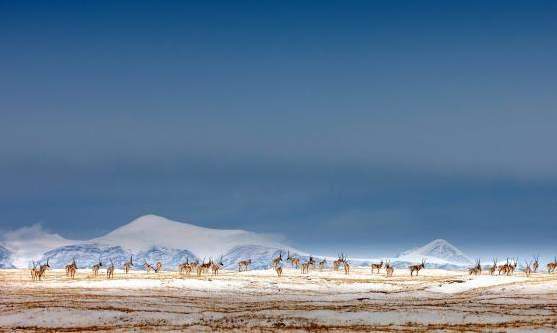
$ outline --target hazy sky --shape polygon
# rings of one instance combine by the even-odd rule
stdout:
[[[139,1],[0,1],[0,231],[38,223],[69,238],[87,238],[102,234],[142,214],[153,213],[204,226],[281,233],[300,248],[335,253],[339,247],[358,255],[403,249],[442,237],[464,249],[523,248],[527,251],[556,251],[557,208],[557,2],[551,1],[417,1],[254,1],[233,2]]]

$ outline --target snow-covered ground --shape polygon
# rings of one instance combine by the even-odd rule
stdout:
[[[387,278],[383,270],[378,274],[371,274],[369,269],[354,268],[348,276],[341,272],[312,270],[309,274],[303,274],[297,269],[285,268],[283,276],[279,278],[272,269],[243,272],[225,271],[218,275],[182,276],[175,272],[149,273],[134,271],[127,275],[118,269],[113,280],[106,280],[103,270],[98,277],[93,277],[90,270],[79,270],[75,280],[67,278],[62,270],[48,271],[43,281],[31,281],[28,270],[0,270],[0,327],[8,330],[18,328],[65,330],[145,329],[206,331],[217,330],[353,330],[368,331],[427,330],[518,331],[534,329],[557,330],[557,274],[538,273],[528,277],[519,272],[513,276],[470,276],[464,272],[429,269],[421,270],[419,277],[410,277],[407,269],[396,270],[393,277]]]

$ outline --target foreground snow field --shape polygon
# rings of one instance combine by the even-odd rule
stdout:
[[[302,275],[299,270],[287,269],[280,279],[272,270],[241,272],[226,271],[217,276],[181,277],[177,272],[150,273],[135,271],[127,275],[117,270],[114,280],[106,280],[103,275],[93,279],[89,270],[79,270],[75,280],[68,279],[62,270],[49,271],[43,281],[31,281],[28,270],[0,270],[0,328],[4,330],[24,329],[81,330],[139,329],[207,331],[216,330],[316,330],[403,331],[407,330],[486,331],[505,331],[535,329],[553,331],[557,329],[557,274],[537,273],[528,278],[520,273],[510,277],[484,275],[471,278],[464,272],[427,269],[420,272],[420,277],[410,278],[407,270],[397,270],[393,278],[386,278],[384,272],[371,275],[369,269],[357,268],[349,275],[329,270]]]

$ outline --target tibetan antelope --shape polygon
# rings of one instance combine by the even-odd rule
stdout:
[[[337,260],[333,261],[333,267],[334,271],[338,271],[340,266],[340,265],[344,264],[345,261],[344,254],[340,254],[342,255],[339,255]]]
[[[112,279],[114,274],[114,268],[115,270],[114,264],[111,258],[110,260],[110,266],[108,266],[107,271],[107,279]]]
[[[77,269],[77,265],[75,259],[76,258],[73,258],[72,263],[65,266],[66,276],[71,278],[74,279]]]
[[[532,271],[533,273],[537,273],[538,267],[539,269],[539,256],[535,256],[534,259],[533,263],[532,264]]]
[[[493,265],[489,267],[489,273],[490,275],[494,275],[494,274],[497,269],[497,258],[494,258],[493,261]]]
[[[144,265],[143,265],[147,273],[150,273],[151,271],[155,271],[155,267],[154,267],[145,260],[144,261]]]
[[[288,250],[287,258],[287,262],[290,262],[293,269],[295,267],[297,269],[299,268],[300,264],[300,259],[292,256]]]
[[[532,269],[530,266],[531,266],[529,262],[527,261],[525,261],[526,266],[525,267],[523,270],[526,276],[529,277],[533,270]]]
[[[42,278],[46,271],[46,270],[50,269],[49,261],[48,258],[46,264],[40,265],[36,270],[35,275],[36,273],[36,280],[37,278],[40,282]]]
[[[159,261],[158,261],[155,266],[154,268],[154,272],[157,273],[161,271],[162,271],[162,263]]]
[[[548,273],[553,273],[557,268],[557,257],[555,257],[553,262],[549,262],[547,265],[547,269]]]
[[[383,266],[383,260],[380,260],[382,261],[378,264],[374,263],[371,264],[371,274],[373,274],[375,269],[376,269],[378,274],[379,274],[380,270]]]
[[[275,269],[276,272],[279,278],[280,276],[281,278],[283,270],[281,266],[279,265],[280,266],[276,266]]]
[[[309,265],[311,268],[315,268],[315,264],[316,262],[314,257],[312,256],[310,256],[308,261]]]
[[[468,269],[469,273],[469,275],[481,275],[482,270],[480,262],[480,259],[476,260],[476,265]]]
[[[94,277],[98,276],[99,269],[103,266],[103,265],[101,260],[100,257],[98,263],[92,266],[92,272]]]
[[[133,258],[134,257],[130,256],[130,260],[124,263],[124,268],[125,274],[129,274],[128,273],[133,267]]]
[[[282,250],[279,254],[279,256],[274,258],[272,261],[272,266],[275,267],[276,267],[281,264],[281,263],[283,259],[282,258]]]
[[[309,262],[302,263],[301,266],[301,274],[305,274],[309,273],[310,262],[308,261]]]
[[[218,263],[212,263],[211,265],[212,275],[218,275],[219,270],[222,268],[223,268],[224,265],[222,261],[222,255]]]
[[[498,275],[501,275],[501,273],[508,275],[509,275],[510,267],[509,259],[507,257],[506,263],[503,265],[498,266]]]
[[[190,258],[186,257],[186,262],[182,263],[178,265],[178,271],[180,274],[184,273],[189,276],[190,275],[192,271],[192,267],[190,263],[189,264],[189,259]]]
[[[387,261],[385,264],[386,276],[391,278],[394,272],[394,268],[390,263],[390,261]]]
[[[327,262],[325,258],[322,258],[324,259],[320,261],[319,264],[319,270],[322,271],[324,270],[322,269],[325,269]]]
[[[203,258],[203,263],[197,266],[197,276],[201,276],[204,273],[208,271],[208,270],[212,265],[212,259],[209,259],[209,262],[205,263],[204,259]]]
[[[513,258],[513,263],[510,265],[508,270],[507,275],[512,275],[516,269],[518,265],[518,258],[514,259]]]
[[[409,266],[409,271],[410,269],[411,276],[413,276],[413,273],[416,272],[416,276],[418,276],[420,270],[425,268],[425,261],[423,258],[421,264],[418,264]]]
[[[39,269],[38,269],[37,265],[38,264],[33,261],[32,262],[33,267],[31,269],[30,273],[33,281],[37,279]]]
[[[246,260],[243,260],[238,263],[238,272],[247,271],[248,271],[249,265],[251,264],[252,260],[250,259]]]
[[[349,262],[345,259],[344,258],[344,262],[343,267],[344,265],[344,271],[347,276],[350,272],[350,266]]]

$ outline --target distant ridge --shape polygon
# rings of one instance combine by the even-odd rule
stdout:
[[[423,259],[430,263],[443,264],[468,265],[474,264],[474,261],[460,250],[445,240],[441,239],[436,239],[423,246],[400,253],[396,258],[397,260],[413,262],[419,262]]]

